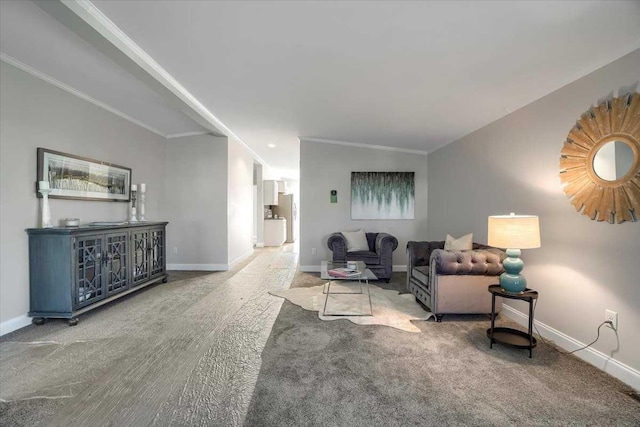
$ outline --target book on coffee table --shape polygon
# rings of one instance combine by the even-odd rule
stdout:
[[[358,270],[354,269],[344,268],[335,268],[337,269],[332,269],[327,271],[328,274],[333,277],[342,278],[348,278],[357,277],[361,274]]]

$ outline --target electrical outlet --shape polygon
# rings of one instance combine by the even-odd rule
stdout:
[[[610,327],[611,327],[615,330],[617,330],[618,315],[617,312],[616,312],[606,309],[605,312],[605,321],[610,321],[611,323]]]
[[[311,248],[311,254],[313,255],[317,255],[317,248]]]
[[[178,247],[173,247],[173,254],[176,255],[178,254]]]

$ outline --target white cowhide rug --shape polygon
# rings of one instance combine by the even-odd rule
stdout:
[[[426,320],[435,315],[423,309],[415,300],[413,294],[400,294],[396,291],[383,289],[374,285],[370,285],[372,316],[354,315],[337,315],[327,316],[322,314],[325,303],[326,295],[323,291],[326,285],[311,287],[304,287],[268,292],[272,295],[287,299],[292,303],[310,311],[318,311],[318,317],[322,320],[331,320],[346,319],[358,325],[381,325],[388,326],[409,332],[419,333],[420,329],[411,323],[411,320]],[[333,313],[366,314],[370,313],[368,295],[364,284],[362,294],[354,294],[360,290],[360,285],[356,282],[337,282],[333,281],[331,287],[331,293],[327,302],[326,314]],[[347,292],[342,294],[334,294],[334,292]]]

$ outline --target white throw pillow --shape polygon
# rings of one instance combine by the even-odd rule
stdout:
[[[360,251],[368,251],[369,247],[367,241],[365,231],[362,229],[354,232],[340,232],[344,236],[347,243],[347,252]]]
[[[457,239],[448,234],[447,233],[444,249],[447,250],[472,250],[473,246],[473,233],[470,233]]]

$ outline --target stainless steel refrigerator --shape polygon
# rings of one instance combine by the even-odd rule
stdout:
[[[297,207],[294,201],[293,194],[288,194],[278,193],[278,205],[273,207],[273,213],[278,215],[278,217],[286,218],[287,222],[286,233],[286,243],[294,243],[297,237],[295,234],[295,224],[297,220]]]

